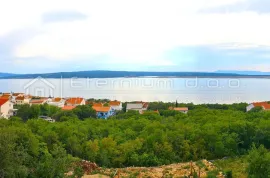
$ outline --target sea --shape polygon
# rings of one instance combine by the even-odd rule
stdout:
[[[246,102],[270,101],[270,79],[264,78],[199,78],[195,77],[187,78],[161,78],[157,77],[125,78],[84,78],[52,79],[53,78],[46,79],[41,77],[33,79],[0,79],[0,92],[16,92],[29,94],[35,96],[50,97],[77,97],[101,99],[119,100],[124,102],[135,101],[140,101],[151,102],[156,101],[186,103],[202,104],[203,103],[222,103],[226,104]]]

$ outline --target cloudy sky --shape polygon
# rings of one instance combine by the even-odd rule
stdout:
[[[128,0],[9,0],[0,2],[0,60],[1,72],[28,73],[93,70],[121,70],[150,71],[205,71],[228,70],[249,70],[270,71],[270,0],[264,0]]]

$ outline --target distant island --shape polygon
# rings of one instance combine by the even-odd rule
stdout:
[[[226,77],[239,78],[270,78],[270,73],[259,72],[249,71],[251,72],[231,71],[227,71],[205,72],[157,72],[135,71],[112,71],[100,70],[97,70],[93,71],[87,71],[65,72],[48,73],[32,74],[20,74],[4,73],[0,73],[0,79],[30,79],[39,77],[46,78],[75,78],[73,77],[82,78],[112,78],[135,77],[184,77],[197,77],[204,78],[211,77],[211,78],[215,77],[222,78]]]

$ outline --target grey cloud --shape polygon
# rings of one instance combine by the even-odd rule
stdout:
[[[268,0],[246,0],[246,1],[228,5],[215,8],[210,8],[201,10],[200,12],[205,13],[231,13],[236,12],[251,11],[259,13],[259,14],[270,13],[270,1]]]
[[[12,54],[14,49],[15,48],[19,45],[34,37],[35,36],[40,33],[39,31],[31,29],[21,29],[19,30],[13,31],[8,34],[7,34],[4,36],[0,36],[0,54],[1,58],[0,60],[3,60],[3,57],[10,56],[14,55]]]
[[[16,58],[14,55],[14,49],[18,46],[31,39],[41,32],[37,30],[33,29],[21,29],[19,30],[13,31],[9,33],[4,36],[0,36],[0,66],[5,66],[5,67],[1,69],[4,70],[7,72],[9,72],[13,62]]]
[[[73,11],[52,11],[50,12],[44,13],[42,16],[42,21],[45,23],[62,22],[65,21],[72,21],[83,20],[87,18],[88,17],[84,14],[79,12]]]
[[[260,46],[256,48],[231,49],[225,48],[220,48],[220,45],[203,45],[201,46],[189,46],[183,47],[183,46],[176,48],[171,51],[169,51],[167,55],[167,59],[173,60],[177,64],[179,65],[179,68],[183,68],[183,64],[184,65],[186,69],[201,70],[203,69],[207,71],[233,67],[238,66],[240,67],[244,65],[246,66],[261,65],[261,64],[265,65],[269,65],[269,58],[267,58],[270,54],[270,48],[267,46]],[[182,64],[177,62],[182,58],[186,58],[191,59],[190,63]],[[222,44],[225,46],[233,46],[236,44]]]

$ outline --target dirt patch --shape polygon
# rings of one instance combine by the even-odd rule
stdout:
[[[190,176],[195,174],[203,178],[207,177],[208,172],[213,171],[217,169],[212,163],[206,160],[200,160],[202,161],[192,162],[182,163],[167,165],[156,167],[131,167],[115,169],[99,169],[99,173],[103,175],[105,175],[116,178],[131,178],[129,177],[136,178],[173,178],[190,177]],[[217,172],[217,177],[221,178],[225,177],[222,174]]]
[[[81,178],[110,178],[110,176],[103,175],[99,174],[94,174],[96,175],[85,175]]]

